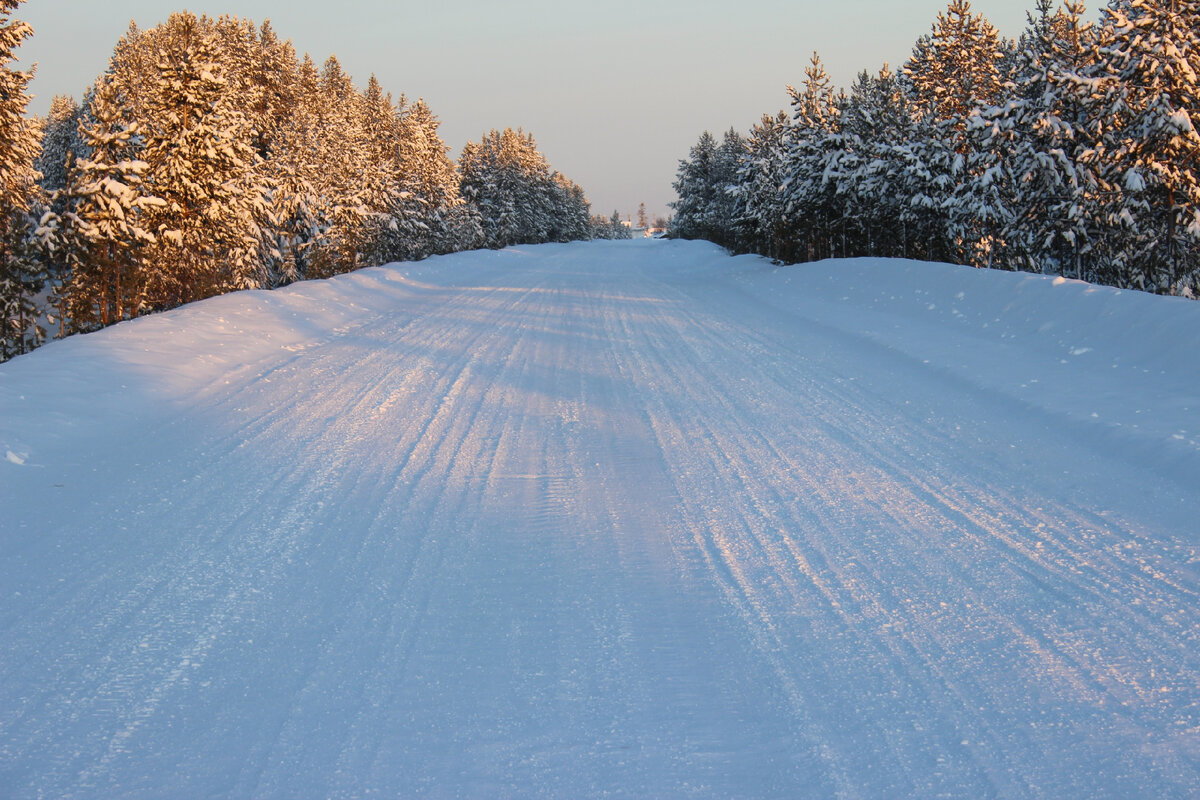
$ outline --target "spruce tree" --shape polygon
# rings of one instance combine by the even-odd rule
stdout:
[[[792,252],[784,244],[789,239],[781,191],[786,177],[784,169],[789,118],[784,110],[774,116],[766,114],[752,130],[746,142],[746,154],[739,166],[734,194],[737,204],[737,220],[743,244],[748,250],[773,258],[787,261],[794,260]]]
[[[704,131],[695,145],[690,149],[688,158],[680,161],[676,179],[673,184],[678,199],[671,204],[674,212],[670,236],[685,239],[703,239],[713,235],[707,226],[708,209],[711,204],[718,143],[709,131]]]
[[[69,159],[80,152],[81,146],[79,128],[82,110],[72,97],[57,95],[52,100],[50,109],[42,127],[40,151],[34,165],[40,175],[39,183],[48,197],[65,189]]]

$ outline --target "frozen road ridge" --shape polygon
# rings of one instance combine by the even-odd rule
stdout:
[[[235,294],[51,345],[0,367],[0,798],[596,797],[1187,797],[1200,785],[1200,305],[1047,278],[871,259],[782,267],[696,243],[630,242],[543,246],[434,258],[275,291]]]

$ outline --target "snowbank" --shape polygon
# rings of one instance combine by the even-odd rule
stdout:
[[[1061,278],[892,259],[852,259],[768,268],[760,258],[737,258],[737,286],[765,304],[868,339],[900,357],[917,360],[942,373],[1046,413],[1060,424],[1075,426],[1081,433],[1119,445],[1132,457],[1170,477],[1197,484],[1200,476],[1200,303],[1121,290]]]
[[[1200,476],[1200,303],[1049,277],[891,259],[850,259],[779,267],[752,256],[728,258],[721,249],[703,243],[641,241],[630,243],[595,242],[582,248],[656,247],[663,275],[694,274],[697,280],[726,281],[768,307],[868,339],[900,357],[917,360],[942,373],[1052,415],[1058,422],[1119,444],[1148,467],[1189,481]],[[64,430],[86,429],[95,420],[135,422],[161,405],[202,391],[285,351],[298,352],[389,314],[401,297],[446,291],[446,272],[455,275],[449,286],[468,285],[477,273],[522,257],[523,247],[501,251],[478,251],[374,269],[277,290],[235,293],[52,344],[0,367],[0,452],[10,464],[30,463],[36,442],[56,440]],[[421,277],[437,274],[439,286],[424,285]],[[572,246],[548,245],[570,255]]]

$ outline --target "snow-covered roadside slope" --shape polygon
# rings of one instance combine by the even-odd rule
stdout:
[[[877,343],[899,356],[916,359],[935,370],[985,391],[1051,414],[1061,424],[1076,426],[1082,435],[1126,451],[1126,455],[1190,486],[1200,486],[1200,343],[1197,304],[1180,298],[1163,298],[1065,279],[890,259],[839,260],[787,267],[772,267],[757,259],[748,259],[739,286],[759,301]],[[763,269],[778,270],[774,279],[763,279]]]
[[[465,254],[372,270],[275,292],[235,294],[47,347],[0,367],[0,796],[7,797],[589,797],[1187,797],[1200,781],[1200,473],[1197,469],[1200,305],[1027,276],[896,261],[852,261],[781,267],[698,243],[645,241],[557,245]]]
[[[76,437],[113,438],[113,425],[135,425],[146,416],[175,413],[210,392],[249,378],[256,365],[294,362],[306,350],[396,315],[398,305],[447,291],[505,256],[491,250],[460,254],[448,264],[438,257],[405,269],[371,269],[326,281],[305,282],[281,291],[249,291],[219,297],[172,312],[138,319],[94,334],[48,344],[31,357],[0,365],[0,403],[6,412],[0,420],[0,453],[11,461],[34,459],[33,448],[62,441],[74,449]],[[408,275],[431,271],[439,277],[439,286],[426,286]]]

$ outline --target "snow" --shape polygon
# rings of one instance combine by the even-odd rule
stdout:
[[[56,343],[0,367],[0,793],[6,797],[317,796],[1069,797],[1188,796],[1200,782],[1200,429],[1200,305],[1057,279],[877,258],[782,267],[699,243],[644,240],[513,248],[440,257],[267,292],[242,292]]]
[[[1130,192],[1138,193],[1145,190],[1146,186],[1146,182],[1140,171],[1136,168],[1127,170],[1124,180],[1124,187]]]

